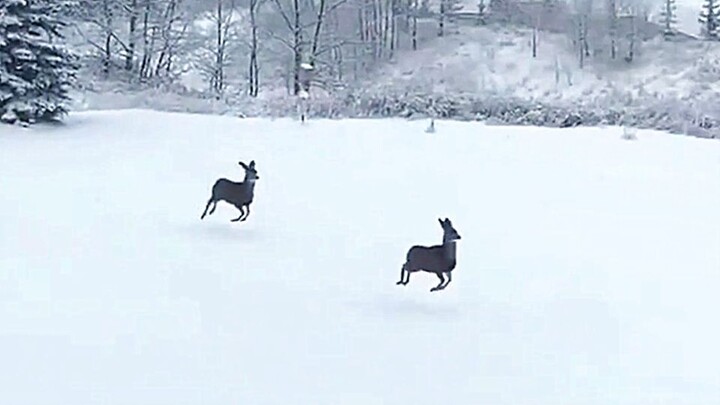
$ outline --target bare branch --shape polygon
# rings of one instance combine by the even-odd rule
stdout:
[[[276,6],[276,7],[281,14],[289,29],[292,30],[294,29],[293,23],[291,21],[289,17],[283,8],[279,0],[273,0],[273,2]]]

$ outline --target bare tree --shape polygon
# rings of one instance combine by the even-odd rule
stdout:
[[[408,20],[410,28],[412,41],[412,49],[417,51],[417,27],[419,8],[418,0],[408,0],[407,13]]]
[[[617,35],[618,25],[617,4],[616,0],[607,0],[607,7],[608,19],[610,42],[610,53],[611,59],[616,59],[617,53]]]
[[[389,57],[393,58],[397,44],[397,17],[399,13],[399,0],[390,0],[390,13],[389,20],[390,18],[389,29],[390,33],[389,34],[390,37],[389,42]]]
[[[144,79],[150,76],[151,68],[150,64],[151,64],[153,55],[155,38],[157,27],[151,23],[151,14],[153,10],[151,6],[151,0],[143,0],[143,21],[142,30],[143,52],[138,72],[140,78]]]
[[[627,34],[628,47],[628,51],[625,57],[625,61],[629,63],[633,61],[635,57],[637,36],[636,21],[637,17],[634,10],[627,16],[630,23],[630,28]]]
[[[302,62],[303,44],[303,33],[301,21],[301,12],[299,0],[291,0],[290,15],[285,9],[279,0],[274,0],[274,3],[282,17],[288,28],[292,34],[293,39],[290,47],[293,53],[293,62],[292,77],[293,95],[297,95],[300,90],[300,66]]]
[[[449,13],[454,13],[462,9],[462,5],[459,0],[440,0],[438,18],[438,36],[443,36],[445,32],[445,25],[448,18]]]
[[[477,12],[478,10],[477,16],[476,25],[485,25],[486,23],[486,19],[485,19],[487,11],[487,5],[484,0],[479,0],[477,4]]]
[[[535,58],[537,57],[537,50],[538,34],[538,30],[539,20],[540,16],[535,16],[533,19],[532,37],[531,40],[532,57]]]
[[[317,62],[319,55],[332,50],[335,45],[329,44],[321,45],[322,33],[326,17],[332,13],[339,7],[347,2],[347,0],[318,0],[317,4],[311,1],[309,5],[305,2],[301,4],[300,0],[292,0],[284,6],[281,0],[272,0],[292,38],[291,42],[277,35],[272,35],[292,51],[292,94],[297,95],[301,89],[300,82],[300,69],[304,56],[312,66]],[[305,32],[310,29],[310,33]]]
[[[125,11],[129,14],[128,27],[128,37],[125,55],[125,69],[129,71],[133,70],[136,42],[136,37],[138,6],[138,0],[129,0],[129,4],[125,4]]]
[[[212,32],[208,42],[201,44],[198,56],[195,61],[195,66],[208,81],[210,90],[218,96],[224,93],[227,86],[227,81],[226,70],[231,61],[232,52],[230,48],[237,40],[237,22],[235,19],[235,0],[215,0],[214,10],[206,15],[212,26]]]
[[[123,5],[117,0],[79,0],[72,13],[77,19],[80,24],[75,25],[76,31],[89,45],[99,53],[103,74],[108,78],[111,68],[113,59],[120,47],[121,51],[125,47],[116,30],[116,23],[120,20],[117,16],[121,14]]]
[[[677,22],[676,13],[676,8],[675,0],[664,0],[663,8],[660,14],[663,27],[663,34],[666,40],[670,38],[675,35],[675,26]]]
[[[257,15],[258,9],[261,3],[261,0],[250,0],[249,6],[249,10],[251,30],[251,37],[249,57],[248,86],[248,94],[252,97],[257,97],[259,90],[259,77],[258,54],[258,28]]]
[[[157,61],[155,68],[155,76],[168,75],[172,72],[174,60],[181,42],[185,37],[188,27],[187,21],[184,21],[182,13],[178,10],[181,0],[166,0],[167,2],[160,25],[160,40],[161,44]]]
[[[583,69],[585,63],[585,59],[589,54],[588,43],[587,39],[588,31],[588,16],[585,14],[579,14],[577,17],[577,31],[576,44],[578,55],[579,68]]]

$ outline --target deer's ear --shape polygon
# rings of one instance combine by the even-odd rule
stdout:
[[[447,218],[445,218],[445,223],[449,225],[451,225],[451,221]]]
[[[249,165],[250,168],[254,168],[255,166],[255,162],[256,161],[252,160]]]
[[[443,224],[444,226],[444,221],[442,219],[438,218],[438,220],[442,227]]]
[[[248,168],[248,166],[244,163],[241,161],[238,162],[240,166],[241,166],[245,169],[247,170]]]

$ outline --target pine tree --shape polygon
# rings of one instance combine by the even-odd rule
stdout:
[[[21,122],[30,123],[53,120],[67,112],[68,92],[75,78],[76,66],[76,57],[57,41],[62,38],[60,31],[65,24],[58,18],[58,3],[51,0],[3,0],[0,4],[0,121],[8,123]]]
[[[702,7],[703,9],[700,14],[700,18],[698,20],[702,25],[702,33],[709,39],[718,40],[720,35],[719,29],[720,27],[720,2],[717,0],[706,0]]]
[[[661,22],[663,26],[663,34],[666,40],[675,35],[675,26],[677,22],[676,13],[676,7],[675,0],[664,0],[663,9],[660,14],[661,18]]]

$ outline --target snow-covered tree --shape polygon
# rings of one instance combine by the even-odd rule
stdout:
[[[675,35],[676,31],[675,26],[677,22],[676,13],[676,8],[675,0],[664,0],[663,8],[660,14],[661,18],[661,23],[663,27],[663,36],[667,39]]]
[[[719,30],[720,26],[720,1],[716,0],[706,0],[702,7],[703,9],[698,20],[702,25],[702,33],[706,38],[716,40],[720,39],[720,34]]]
[[[62,35],[60,31],[65,24],[58,17],[57,3],[49,0],[3,0],[0,4],[0,120],[11,123],[20,122],[31,123],[55,119],[67,112],[68,92],[74,80],[77,67],[76,57],[61,44]]]

